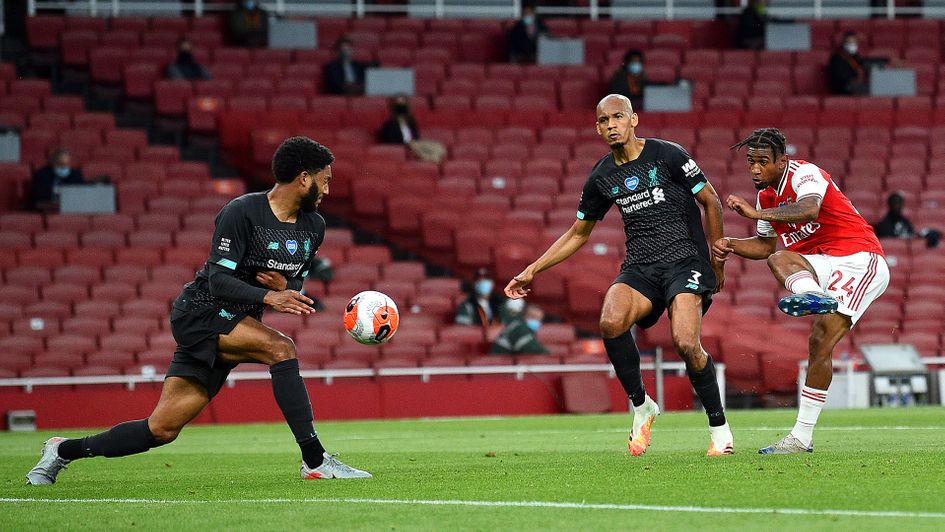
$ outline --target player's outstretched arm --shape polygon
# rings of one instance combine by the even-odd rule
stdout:
[[[706,229],[708,234],[709,242],[715,242],[723,237],[724,232],[723,225],[723,217],[721,201],[713,186],[708,182],[695,196],[698,202],[702,204],[705,214]],[[724,260],[716,260],[713,253],[712,262],[712,266],[717,278],[716,292],[721,291],[724,286]]]
[[[526,288],[537,274],[567,259],[581,248],[587,241],[597,221],[576,220],[574,224],[545,251],[540,257],[512,279],[505,288],[504,292],[507,297],[514,299],[518,299],[526,296],[530,290]]]
[[[728,259],[729,254],[734,253],[739,256],[754,260],[766,259],[776,251],[777,237],[767,237],[755,236],[750,238],[740,239],[725,237],[718,239],[713,243],[712,250],[713,260],[723,262]]]

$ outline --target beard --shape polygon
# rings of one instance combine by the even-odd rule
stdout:
[[[313,186],[309,193],[302,198],[300,204],[300,209],[302,212],[309,213],[316,212],[319,203],[321,199],[321,195],[316,187]]]
[[[618,149],[624,147],[626,144],[626,142],[621,142],[617,141],[619,142],[610,143],[609,146],[612,149]]]

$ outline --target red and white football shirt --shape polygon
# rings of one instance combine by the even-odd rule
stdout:
[[[821,254],[835,256],[846,256],[861,252],[870,252],[884,256],[883,250],[872,228],[857,211],[850,201],[839,189],[828,173],[811,163],[801,160],[790,160],[777,189],[770,187],[758,192],[757,205],[759,209],[773,208],[796,202],[806,197],[815,196],[821,198],[821,208],[816,220],[803,224],[790,224],[757,220],[757,234],[766,237],[778,237],[786,249],[805,255]]]

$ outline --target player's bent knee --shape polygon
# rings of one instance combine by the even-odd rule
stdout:
[[[696,361],[701,357],[702,349],[700,342],[696,339],[674,337],[673,339],[677,352],[682,359],[688,363]]]
[[[785,251],[777,251],[768,256],[766,262],[770,269],[775,270],[779,265],[783,264],[788,257]]]
[[[630,327],[625,318],[609,317],[601,317],[599,324],[602,337],[607,338],[615,338],[626,332]]]
[[[273,336],[268,343],[267,350],[270,361],[270,365],[278,363],[283,361],[297,358],[296,348],[293,340],[287,336],[279,334]]]
[[[172,427],[160,424],[155,425],[149,424],[149,429],[152,435],[157,442],[162,445],[172,442],[178,437],[183,427]]]

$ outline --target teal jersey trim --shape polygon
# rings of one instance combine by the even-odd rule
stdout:
[[[699,183],[692,188],[692,194],[696,194],[704,188],[707,184],[708,183],[704,181]]]
[[[307,270],[303,272],[302,272],[301,276],[304,278],[307,278],[309,271]]]
[[[220,259],[217,263],[222,266],[232,270],[235,270],[237,267],[237,263],[231,260],[227,259],[223,258],[225,259]]]
[[[581,211],[577,211],[576,215],[579,220],[584,220],[586,215],[582,212]]]

